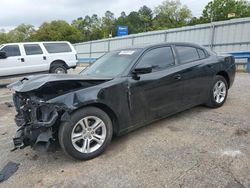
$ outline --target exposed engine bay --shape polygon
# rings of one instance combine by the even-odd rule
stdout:
[[[57,135],[58,129],[60,125],[63,121],[70,121],[69,113],[73,110],[67,106],[63,103],[53,103],[49,102],[49,100],[69,93],[73,95],[75,91],[81,90],[87,88],[103,83],[106,80],[86,80],[74,79],[64,80],[60,79],[42,83],[39,88],[35,86],[29,89],[25,88],[25,92],[22,86],[29,84],[29,80],[32,80],[34,83],[34,78],[24,78],[23,80],[19,81],[8,86],[8,88],[12,89],[16,92],[13,95],[13,99],[16,110],[17,113],[15,117],[15,121],[18,127],[16,135],[13,139],[14,143],[14,150],[18,148],[23,148],[27,146],[35,147],[37,144],[41,144],[45,145],[48,150],[49,146],[57,140]]]

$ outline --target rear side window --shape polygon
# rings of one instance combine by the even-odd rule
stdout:
[[[26,55],[36,55],[43,54],[43,52],[41,48],[38,44],[25,44],[24,47]]]
[[[179,56],[180,63],[182,64],[198,60],[200,59],[199,56],[199,55],[196,48],[187,46],[176,46],[177,51]]]
[[[49,53],[59,53],[68,52],[72,52],[72,50],[69,45],[70,44],[64,43],[43,43],[44,46],[48,52]]]
[[[204,50],[198,48],[197,50],[199,55],[200,59],[202,59],[206,58],[206,54],[205,54]]]
[[[156,48],[149,51],[143,56],[138,64],[137,64],[136,68],[148,67],[151,66],[153,67],[153,71],[156,71],[164,69],[170,66],[174,65],[174,59],[171,47],[159,47],[161,48]]]
[[[20,50],[18,45],[8,45],[4,47],[3,47],[1,51],[4,51],[6,53],[7,57],[20,56],[21,56]]]

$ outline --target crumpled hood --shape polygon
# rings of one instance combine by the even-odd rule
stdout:
[[[62,74],[43,74],[41,75],[31,76],[25,77],[22,79],[7,86],[7,88],[12,89],[17,92],[26,92],[38,89],[47,83],[51,82],[64,81],[78,81],[91,80],[95,81],[102,80],[110,80],[113,78],[101,77],[103,78],[97,77],[95,77],[83,76],[79,74],[78,75]]]

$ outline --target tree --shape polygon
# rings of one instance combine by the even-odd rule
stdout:
[[[115,22],[115,20],[114,13],[113,13],[110,11],[106,11],[105,14],[106,15],[102,18],[103,38],[108,38],[111,33],[112,36],[115,31],[115,26],[114,28]]]
[[[21,24],[14,29],[8,32],[5,32],[3,29],[0,33],[0,43],[5,43],[18,42],[22,42],[29,41],[30,37],[34,34],[35,30],[33,25],[31,25]]]
[[[193,26],[193,25],[202,24],[203,22],[201,18],[199,17],[200,18],[194,17],[192,17],[189,22],[188,25]]]
[[[139,9],[139,11],[138,11],[142,26],[145,29],[143,29],[145,32],[148,31],[152,30],[151,26],[152,28],[153,15],[153,11],[148,7],[144,5],[144,6]]]
[[[102,30],[101,25],[102,23],[100,18],[95,14],[94,13],[91,17],[86,15],[84,19],[81,17],[76,20],[73,20],[72,25],[72,26],[76,28],[81,32],[83,41],[86,41],[100,39],[102,38]]]
[[[120,25],[127,25],[127,16],[125,12],[124,11],[120,13],[122,14],[117,18],[115,25],[117,26]]]
[[[6,43],[10,42],[8,36],[8,34],[3,31],[1,31],[0,34],[0,44]]]
[[[156,6],[155,12],[156,16],[154,20],[154,29],[163,29],[179,27],[187,25],[188,21],[191,19],[192,15],[191,11],[190,11],[186,5],[182,5],[180,1],[181,0],[166,0],[162,2],[162,4],[157,7]]]
[[[80,31],[83,31],[85,28],[85,22],[82,17],[80,17],[75,20],[73,20],[71,25],[76,28]]]
[[[99,18],[97,14],[93,14],[91,17],[91,21],[90,34],[91,32],[90,37],[90,39],[93,40],[101,39],[103,35],[101,34],[103,33],[102,30],[102,22],[100,18]]]
[[[129,29],[129,33],[131,34],[143,32],[143,28],[145,27],[142,27],[143,25],[140,18],[140,14],[138,12],[134,11],[133,11],[127,16],[126,21],[127,19],[127,25]]]
[[[20,25],[13,30],[12,30],[7,34],[11,36],[12,40],[12,41],[21,42],[25,41],[29,41],[30,36],[34,34],[35,30],[34,26],[32,25],[28,25],[22,24]]]
[[[248,1],[242,0],[213,0],[207,4],[204,10],[202,15],[201,20],[206,23],[206,22],[217,21],[226,20],[231,19],[227,17],[229,13],[234,13],[236,18],[242,17],[246,17],[250,16],[250,5]]]
[[[66,21],[58,20],[59,21],[55,21],[49,22],[51,23],[46,22],[40,26],[40,27],[36,32],[36,33],[32,35],[30,39],[34,41],[69,41],[73,43],[77,42],[82,41],[82,36],[79,30],[67,23]]]

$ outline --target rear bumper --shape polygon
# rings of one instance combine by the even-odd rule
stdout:
[[[78,66],[74,65],[76,66],[71,66],[67,68],[69,69],[74,69]]]
[[[234,82],[236,73],[236,66],[234,62],[227,70],[227,72],[229,76],[230,83],[229,88],[231,88]]]

